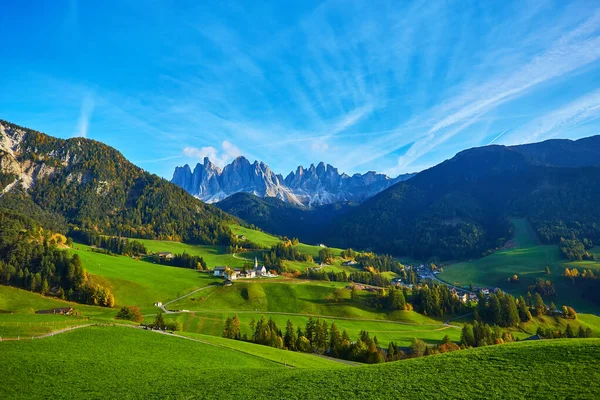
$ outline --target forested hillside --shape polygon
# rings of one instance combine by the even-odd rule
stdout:
[[[275,198],[261,198],[249,193],[237,193],[215,204],[219,208],[226,212],[242,219],[248,223],[256,226],[265,231],[279,235],[298,238],[307,243],[313,243],[320,239],[319,232],[335,218],[344,215],[356,205],[349,203],[338,203],[319,206],[312,208],[302,208]]]
[[[600,196],[600,167],[581,165],[585,159],[562,158],[559,151],[544,152],[542,143],[524,150],[519,147],[490,146],[463,151],[452,159],[420,173],[411,180],[397,184],[357,207],[347,215],[336,220],[327,232],[328,244],[344,247],[365,247],[388,253],[425,258],[436,256],[446,260],[480,256],[490,249],[502,246],[511,235],[508,218],[512,216],[525,217],[529,219],[541,240],[546,243],[558,243],[561,237],[598,242],[600,238],[600,208],[597,203]],[[587,147],[600,148],[600,136],[582,140]],[[587,157],[588,163],[597,164],[595,157]],[[554,162],[563,166],[549,165]]]
[[[37,219],[45,226],[64,232],[67,222],[83,229],[94,230],[110,235],[177,240],[194,243],[229,244],[231,240],[231,233],[227,225],[235,220],[215,207],[205,204],[189,195],[182,189],[155,175],[149,174],[126,160],[118,151],[97,141],[81,138],[62,140],[0,120],[1,143],[0,162],[2,169],[0,206],[24,213]]]

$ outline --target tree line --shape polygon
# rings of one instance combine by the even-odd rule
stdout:
[[[200,270],[207,270],[207,265],[205,261],[201,256],[193,255],[184,252],[180,254],[173,254],[171,258],[163,257],[156,253],[149,257],[148,256],[148,260],[159,264],[172,266],[191,269]]]
[[[587,251],[593,247],[593,242],[587,239],[580,241],[576,239],[568,239],[560,238],[559,246],[562,256],[572,261],[593,260],[594,256]]]
[[[92,231],[87,231],[78,229],[74,229],[69,232],[69,236],[77,241],[90,246],[95,246],[106,250],[111,253],[116,254],[130,256],[139,256],[148,254],[148,251],[144,244],[138,241],[125,238],[104,236]]]
[[[290,241],[285,243],[278,243],[271,247],[270,251],[264,253],[263,260],[265,267],[270,270],[273,270],[280,274],[280,273],[285,272],[285,267],[283,264],[283,260],[296,261],[313,262],[313,259],[311,255],[303,254],[292,246]]]

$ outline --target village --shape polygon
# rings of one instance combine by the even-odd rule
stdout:
[[[226,279],[223,285],[227,285],[238,279],[273,278],[278,276],[277,274],[267,271],[264,265],[259,265],[256,256],[254,262],[254,267],[250,269],[231,268],[226,266],[214,266],[213,271],[214,276],[227,278]]]

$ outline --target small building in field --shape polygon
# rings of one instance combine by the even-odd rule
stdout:
[[[168,259],[172,259],[174,257],[172,253],[168,252],[159,252],[158,255],[161,258]]]
[[[213,272],[214,276],[219,276],[221,277],[225,275],[226,266],[217,266],[215,268],[214,266]]]

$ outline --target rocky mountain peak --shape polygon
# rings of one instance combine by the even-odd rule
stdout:
[[[351,201],[360,202],[376,194],[400,180],[408,179],[412,175],[392,180],[385,175],[371,172],[364,175],[358,174],[351,176],[339,173],[338,169],[329,164],[320,161],[316,166],[312,163],[309,168],[299,166],[285,177],[272,171],[268,165],[261,161],[255,161],[251,164],[245,157],[239,156],[221,170],[205,158],[203,164],[198,164],[192,173],[188,166],[176,168],[173,176],[172,181],[203,201],[212,203],[219,201],[235,193],[242,192],[252,193],[260,197],[275,197],[287,202],[303,206],[321,205],[344,201]]]

